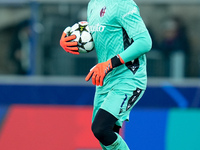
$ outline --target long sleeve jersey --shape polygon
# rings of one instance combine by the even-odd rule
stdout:
[[[87,13],[90,30],[92,34],[94,40],[96,53],[97,53],[98,63],[104,62],[113,57],[119,54],[125,62],[125,64],[115,68],[105,77],[104,81],[104,85],[101,87],[97,86],[97,92],[102,93],[106,92],[112,89],[115,85],[124,84],[130,85],[130,89],[132,86],[137,87],[142,89],[146,88],[147,77],[146,68],[146,58],[145,53],[150,50],[152,45],[151,38],[147,29],[140,15],[139,8],[133,0],[91,0],[88,5],[88,9]]]

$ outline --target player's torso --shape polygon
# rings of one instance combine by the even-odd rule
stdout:
[[[123,51],[123,47],[122,28],[117,24],[116,17],[116,7],[117,3],[113,0],[92,0],[88,8],[88,20],[92,34],[95,44],[95,48],[97,53],[98,61],[98,62],[102,62],[107,61],[107,60]]]
[[[104,62],[118,54],[119,54],[124,51],[125,47],[123,29],[117,20],[118,14],[119,16],[117,9],[117,5],[119,5],[119,0],[91,0],[88,7],[88,20],[91,32],[94,40],[96,53],[98,58],[98,62]],[[130,84],[130,88],[134,83],[134,86],[138,86],[143,89],[145,89],[146,85],[146,74],[142,72],[146,72],[146,68],[142,67],[136,69],[140,70],[141,74],[134,75],[134,73],[130,71],[126,65],[123,65],[116,68],[109,74],[108,74],[104,80],[104,86],[102,87],[98,87],[98,91],[105,92],[117,84],[120,85],[119,88],[123,88],[123,85],[118,84],[123,82],[122,81],[127,85]],[[144,63],[145,61],[145,56],[140,58],[140,59],[144,59]],[[141,78],[140,77],[141,75],[143,77]],[[141,80],[137,80],[140,78]]]

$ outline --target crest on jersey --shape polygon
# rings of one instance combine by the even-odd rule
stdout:
[[[106,6],[105,6],[101,9],[100,13],[100,17],[103,17],[105,15],[106,11]]]

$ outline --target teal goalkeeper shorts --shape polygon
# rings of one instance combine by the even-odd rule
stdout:
[[[145,91],[139,88],[136,88],[132,90],[112,89],[109,92],[101,94],[96,93],[95,96],[94,101],[94,105],[93,116],[92,121],[93,121],[96,115],[96,114],[100,108],[105,110],[110,113],[118,119],[118,120],[115,125],[122,126],[123,122],[129,120],[129,115],[131,110],[134,106],[140,99],[142,96],[144,92]]]

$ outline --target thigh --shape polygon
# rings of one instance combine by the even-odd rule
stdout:
[[[130,90],[112,89],[107,95],[104,100],[100,108],[105,110],[107,111],[117,118],[118,120],[116,124],[116,125],[121,126],[122,126],[122,124],[125,120],[129,120],[129,115],[131,110],[134,106],[139,100],[142,96],[144,91],[138,88],[134,88],[136,89]]]
[[[108,128],[112,131],[114,127],[117,120],[117,118],[113,116],[113,115],[106,111],[100,108],[96,114],[92,125],[95,126],[99,128]]]
[[[107,93],[101,94],[99,94],[95,93],[94,102],[93,107],[93,111],[92,122],[93,122],[96,115],[101,106],[104,101],[104,100],[107,95]]]

